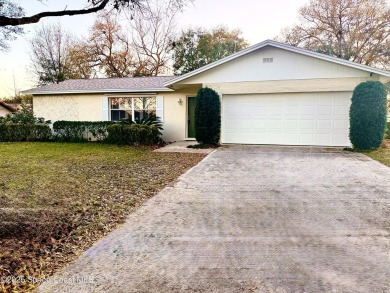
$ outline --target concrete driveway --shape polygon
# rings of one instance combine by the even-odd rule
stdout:
[[[307,148],[294,148],[247,146],[234,146],[216,150],[197,166],[181,177],[180,181],[172,188],[166,188],[139,210],[130,215],[126,223],[86,252],[75,262],[41,288],[41,292],[282,292],[390,292],[390,168],[359,154]]]

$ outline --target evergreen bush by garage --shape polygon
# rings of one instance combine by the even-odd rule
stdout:
[[[390,122],[387,122],[387,128],[386,137],[384,138],[389,139],[390,139]]]
[[[221,119],[221,107],[220,98],[218,94],[213,90],[207,87],[199,90],[196,101],[195,116],[195,136],[196,140],[200,143],[207,144],[218,144],[220,139]]]
[[[352,98],[352,103],[350,109],[350,139],[354,148],[361,150],[370,150],[378,148],[381,144],[384,137],[386,125],[386,116],[387,112],[386,105],[386,100],[387,92],[385,87],[381,82],[375,81],[368,81],[360,84],[354,90]]]

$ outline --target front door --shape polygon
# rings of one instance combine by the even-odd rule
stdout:
[[[188,118],[187,122],[188,128],[188,132],[187,137],[190,138],[195,138],[195,113],[196,101],[196,97],[188,97]]]

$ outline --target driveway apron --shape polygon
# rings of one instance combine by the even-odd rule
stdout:
[[[88,250],[77,260],[40,287],[40,292],[355,292],[390,292],[390,168],[368,158],[361,154],[329,149],[261,146],[237,146],[219,148],[180,178],[175,186],[166,188],[129,216],[125,224],[121,226]]]

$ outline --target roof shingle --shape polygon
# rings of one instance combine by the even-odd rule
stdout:
[[[162,85],[174,77],[172,76],[159,76],[155,77],[114,78],[79,79],[68,80],[55,84],[51,84],[47,85],[24,91],[23,94],[28,94],[60,93],[95,92],[130,92],[148,90],[169,90]]]
[[[0,100],[0,106],[1,106],[6,109],[12,113],[18,112],[17,111],[17,109],[8,104],[3,101]]]

